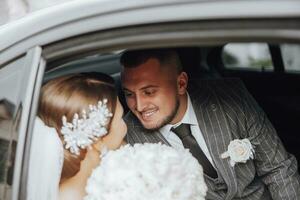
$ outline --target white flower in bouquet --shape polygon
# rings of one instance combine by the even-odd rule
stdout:
[[[115,151],[108,151],[102,159],[100,164],[93,172],[87,183],[86,189],[87,195],[83,200],[171,200],[204,200],[206,195],[207,187],[204,181],[203,170],[201,166],[198,162],[190,153],[187,149],[177,150],[168,146],[160,144],[135,144],[134,146],[126,145]]]

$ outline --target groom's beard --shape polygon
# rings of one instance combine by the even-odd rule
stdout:
[[[146,130],[153,131],[157,131],[164,126],[170,123],[175,117],[176,116],[179,109],[180,101],[179,103],[179,98],[177,98],[176,101],[175,105],[173,109],[169,115],[168,115],[163,119],[159,122],[158,122],[154,128],[146,128],[143,124],[143,126]]]

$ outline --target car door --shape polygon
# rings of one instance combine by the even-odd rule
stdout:
[[[30,126],[33,114],[35,115],[34,110],[36,109],[33,105],[37,104],[37,94],[34,93],[36,87],[41,86],[41,80],[38,75],[39,70],[43,70],[44,63],[41,57],[41,48],[39,47],[32,48],[22,55],[0,66],[0,137],[0,199],[19,199],[19,195],[24,192],[22,180],[25,173],[28,160],[22,155],[29,150],[24,147],[26,143],[30,142]]]

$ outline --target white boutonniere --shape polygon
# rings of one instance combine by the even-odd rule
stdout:
[[[249,140],[249,139],[245,138],[247,139],[235,139],[229,143],[227,151],[221,154],[221,158],[224,159],[229,157],[230,159],[230,163],[232,167],[237,163],[246,163],[247,160],[255,158],[254,157],[254,149],[252,145]]]

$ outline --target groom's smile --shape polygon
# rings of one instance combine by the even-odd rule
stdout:
[[[140,114],[141,114],[144,121],[148,121],[151,120],[158,111],[158,109],[151,109],[151,110],[140,112]]]

